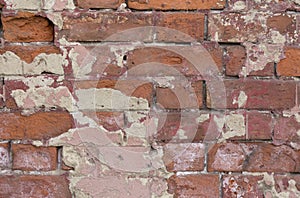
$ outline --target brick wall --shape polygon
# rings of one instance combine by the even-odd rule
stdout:
[[[300,2],[296,0],[270,0],[266,1],[234,0],[70,0],[0,0],[1,7],[0,94],[0,197],[47,198],[155,197],[300,197],[300,41]]]

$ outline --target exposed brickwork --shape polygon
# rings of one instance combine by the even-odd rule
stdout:
[[[300,197],[300,64],[300,36],[300,0],[274,0],[262,1],[240,0],[29,0],[0,0],[1,21],[0,40],[0,197],[48,198],[151,197],[159,198],[172,197],[178,198],[275,197]]]
[[[36,147],[29,145],[17,145],[13,144],[12,146],[13,164],[13,169],[18,170],[22,170],[29,171],[33,170],[42,171],[46,171],[55,170],[57,165],[57,149],[54,147]]]

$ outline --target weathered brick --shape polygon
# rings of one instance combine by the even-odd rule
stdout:
[[[167,0],[163,1],[159,0],[151,0],[147,1],[143,0],[129,0],[127,5],[131,8],[141,10],[151,9],[164,10],[188,10],[217,9],[223,9],[225,6],[226,1],[220,0],[214,0],[200,1],[194,0],[190,1],[186,0]]]
[[[265,143],[225,143],[223,144],[217,144],[209,151],[208,162],[208,171],[231,171],[238,172],[242,171],[257,172],[299,172],[300,166],[300,152],[293,149],[287,146],[275,146],[271,144]]]
[[[192,83],[189,85],[184,85],[176,82],[172,88],[157,88],[156,91],[157,104],[161,107],[167,109],[179,109],[198,108],[202,108],[203,106],[203,83],[202,81],[199,81]]]
[[[246,45],[246,47],[238,45],[230,46],[226,46],[227,53],[225,57],[226,75],[231,76],[274,76],[274,61],[281,55],[279,49],[272,46],[264,45],[260,46],[252,44],[254,45]]]
[[[198,143],[188,143],[186,144],[167,144],[164,148],[164,158],[163,156],[164,163],[166,167],[169,172],[186,171],[202,171],[204,168],[204,160],[205,148],[204,144]]]
[[[101,125],[106,129],[109,131],[116,131],[120,129],[124,128],[124,114],[120,112],[96,112],[97,120],[99,125]]]
[[[280,76],[300,76],[300,64],[299,66],[300,60],[300,48],[296,47],[285,47],[285,58],[280,61],[277,66],[277,74]]]
[[[203,42],[201,48],[191,47],[190,46],[191,50],[195,50],[196,55],[206,57],[208,52],[211,57],[212,61],[204,58],[202,59],[203,65],[194,65],[188,60],[172,50],[179,50],[179,54],[181,49],[169,47],[169,51],[166,47],[163,48],[159,46],[157,47],[149,47],[139,48],[132,50],[127,53],[127,60],[125,65],[129,68],[128,73],[131,76],[151,76],[155,77],[157,76],[161,77],[168,76],[178,76],[182,75],[187,76],[204,76],[207,71],[205,67],[218,67],[212,69],[221,73],[223,69],[222,56],[223,58],[223,50],[217,43],[213,42]],[[161,68],[150,67],[152,63],[157,63],[161,64]],[[149,63],[149,68],[142,67],[144,69],[139,70],[138,66]],[[179,72],[174,71],[171,69],[175,69]],[[168,67],[172,67],[169,70]],[[214,63],[211,62],[214,61]]]
[[[53,41],[54,27],[52,23],[47,19],[41,16],[36,15],[32,13],[26,12],[18,12],[16,15],[12,16],[7,16],[4,14],[2,14],[2,21],[4,33],[4,39],[10,42],[48,42]]]
[[[74,85],[75,85],[76,89],[83,89],[98,88],[96,89],[107,88],[114,89],[120,91],[128,96],[132,96],[134,97],[147,99],[149,103],[152,103],[153,93],[153,84],[143,80],[129,80],[131,79],[125,80],[120,80],[102,79],[104,80],[94,81],[76,81]]]
[[[251,14],[246,14],[224,12],[222,13],[217,13],[209,14],[208,17],[209,24],[208,29],[208,33],[209,37],[212,41],[225,42],[243,42],[248,41],[250,42],[267,41],[271,43],[293,43],[297,36],[295,32],[296,28],[296,17],[292,15],[283,14],[279,15],[263,14],[258,12],[251,16]],[[265,18],[265,21],[260,19]]]
[[[0,169],[4,169],[8,168],[10,164],[10,160],[9,145],[8,143],[0,143]]]
[[[246,51],[244,47],[239,45],[235,46],[227,46],[226,49],[227,53],[225,58],[226,60],[226,75],[231,76],[239,76],[240,72],[241,72],[242,68],[245,64],[246,58]]]
[[[125,0],[118,0],[114,1],[108,0],[77,0],[77,5],[81,8],[117,8],[121,5],[120,4],[125,2]]]
[[[246,116],[248,130],[247,131],[247,139],[263,139],[261,140],[271,139],[273,128],[273,121],[271,113],[267,112],[249,111],[251,112],[247,112]]]
[[[70,198],[72,197],[68,187],[68,182],[65,176],[30,176],[24,175],[26,176],[2,176],[0,179],[0,196],[3,197],[29,198],[32,197],[49,197],[66,198]]]
[[[248,175],[239,175],[233,174],[235,175],[224,175],[222,178],[222,186],[223,196],[224,198],[239,197],[249,198],[256,197],[260,197],[260,198],[264,197],[264,193],[262,189],[260,189],[259,184],[263,179],[263,175],[256,176]]]
[[[296,144],[299,148],[300,144],[300,138],[299,134],[300,130],[300,124],[298,119],[299,115],[299,114],[295,115],[290,115],[283,116],[281,115],[275,119],[274,133],[273,138],[274,143],[278,144],[291,143]]]
[[[64,23],[63,26],[63,30],[59,32],[59,37],[65,37],[69,41],[101,41],[105,40],[110,41],[115,40],[119,41],[144,40],[152,40],[152,36],[153,32],[149,32],[149,28],[145,31],[140,31],[140,29],[136,29],[132,30],[134,35],[130,39],[128,34],[123,34],[126,36],[109,37],[120,32],[134,28],[139,28],[147,26],[154,26],[153,18],[153,14],[149,13],[133,12],[124,12],[120,13],[108,12],[86,12],[84,13],[71,13],[73,14],[65,13],[63,19]]]
[[[1,55],[8,51],[15,53],[16,55],[20,57],[20,59],[26,62],[27,63],[31,63],[35,58],[37,56],[42,53],[49,54],[60,54],[60,49],[57,47],[52,45],[44,46],[31,46],[13,45],[7,45],[0,49],[0,53]]]
[[[12,166],[14,170],[33,171],[48,171],[55,170],[57,167],[57,148],[55,147],[37,147],[30,145],[13,144],[12,146],[13,162],[12,161],[13,166]]]
[[[157,114],[158,122],[158,130],[156,136],[155,134],[155,139],[159,142],[165,143],[172,142],[176,143],[181,142],[198,142],[202,140],[207,136],[211,138],[214,138],[218,136],[217,132],[216,127],[211,120],[211,115],[207,112],[195,113],[173,112],[171,113],[161,113]],[[208,129],[212,129],[209,132],[207,135]]]
[[[174,194],[174,198],[185,197],[219,197],[219,180],[218,175],[203,174],[201,175],[189,175],[173,176],[168,179],[168,187],[169,187],[168,191],[170,194]]]
[[[73,120],[70,114],[66,112],[38,112],[29,116],[22,116],[21,113],[0,113],[1,121],[1,127],[2,129],[0,135],[1,139],[46,139],[57,136],[63,133],[68,131],[73,125]]]
[[[172,13],[158,13],[158,16],[156,16],[156,38],[158,41],[169,42],[190,42],[194,40],[200,41],[205,39],[204,38],[205,16],[203,13]]]
[[[224,96],[226,92],[226,108],[236,108],[259,109],[288,109],[294,107],[296,103],[295,99],[296,95],[296,83],[292,81],[274,80],[263,80],[245,79],[240,80],[224,80],[224,89],[222,93],[212,92],[209,90],[207,103],[208,107],[215,108],[225,108],[224,103]],[[215,95],[211,96],[209,95],[210,93]]]

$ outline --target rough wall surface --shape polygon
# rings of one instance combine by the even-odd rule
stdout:
[[[293,198],[300,197],[300,0],[73,0],[0,0],[2,25],[0,59],[0,197],[19,198],[89,198],[116,197],[125,198],[206,197],[210,198],[225,197],[282,197]]]

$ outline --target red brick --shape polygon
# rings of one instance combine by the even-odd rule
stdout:
[[[273,121],[271,113],[267,113],[255,111],[247,112],[247,118],[246,116],[248,130],[247,131],[247,139],[260,139],[262,140],[271,139],[273,128]]]
[[[4,39],[10,42],[48,42],[53,41],[54,27],[52,23],[47,19],[43,17],[27,12],[18,12],[16,15],[12,16],[6,16],[2,13],[2,21],[4,33]]]
[[[31,197],[47,197],[66,198],[70,198],[72,197],[68,187],[68,182],[65,176],[2,176],[0,179],[0,197],[30,198]]]
[[[277,74],[280,76],[300,76],[300,64],[299,66],[300,60],[300,48],[294,47],[285,47],[285,58],[280,61],[277,66]]]
[[[158,47],[147,47],[143,48],[138,48],[128,52],[127,57],[126,65],[128,68],[128,74],[132,76],[163,76],[176,76],[180,75],[191,76],[200,76],[203,74],[200,72],[206,72],[205,68],[200,65],[195,66],[188,60],[177,53],[173,52],[171,46],[169,50],[164,48]],[[203,48],[207,50],[215,64],[220,72],[222,72],[223,66],[222,61],[223,51],[221,47],[217,43],[211,42],[202,43]],[[142,65],[148,63],[149,64],[157,63],[162,64],[166,68],[165,70],[161,69],[154,69],[152,68],[150,64],[148,68],[143,67],[143,70],[138,70],[138,66]],[[196,53],[198,53],[202,56],[207,56],[206,51],[202,52],[196,48],[191,47],[192,50],[197,50]],[[171,67],[175,69],[179,72],[178,74],[174,71],[167,67]],[[133,67],[137,67],[136,70],[131,70],[135,68]],[[196,68],[200,66],[202,68]],[[203,71],[199,70],[203,68]]]
[[[280,116],[276,118],[274,130],[274,135],[273,139],[274,143],[279,144],[290,143],[292,142],[298,144],[299,147],[300,145],[300,137],[298,134],[300,130],[300,124],[295,116]]]
[[[203,2],[205,1],[190,0],[192,1],[184,0],[163,0],[165,1],[157,0],[151,0],[147,1],[143,0],[129,0],[127,5],[131,8],[141,10],[151,9],[164,10],[188,10],[217,9],[223,9],[225,6],[225,1],[221,0],[210,0]]]
[[[48,139],[59,135],[63,133],[68,131],[69,129],[73,127],[73,121],[72,117],[69,113],[65,112],[38,112],[29,116],[23,116],[19,113],[0,113],[1,121],[1,127],[2,129],[0,135],[0,139],[33,139],[37,140],[44,139]]]
[[[194,40],[192,39],[199,41],[204,40],[205,15],[202,13],[159,13],[157,17],[156,26],[158,26],[156,33],[156,40],[164,42],[190,42]],[[162,26],[164,28],[158,28]]]
[[[213,197],[219,197],[219,179],[218,175],[214,175],[205,174],[201,175],[191,175],[173,176],[168,179],[168,187],[169,187],[168,191],[170,194],[174,194],[174,198],[192,197],[196,198],[197,197],[206,197],[204,198]]]
[[[277,43],[278,41],[272,39],[272,32],[277,31],[283,36],[287,38],[287,43],[292,43],[295,38],[297,37],[295,32],[296,28],[296,21],[295,16],[282,14],[283,15],[269,15],[265,14],[257,13],[254,18],[251,18],[250,14],[231,13],[225,12],[220,13],[215,13],[209,14],[208,19],[209,20],[208,33],[211,40],[221,42],[243,42],[247,41],[252,42],[257,42],[261,40],[268,41],[272,43]],[[265,18],[266,22],[259,19]]]
[[[94,81],[77,81],[76,80],[75,85],[77,89],[81,89],[98,88],[98,89],[105,88],[109,88],[121,91],[122,93],[127,95],[130,96],[147,99],[149,103],[152,103],[153,91],[153,84],[143,80],[120,80],[102,79],[104,80]]]
[[[114,8],[114,9],[119,7],[121,3],[123,3],[126,1],[124,0],[117,0],[113,1],[109,0],[77,0],[77,5],[81,8]]]
[[[152,32],[144,31],[139,32],[141,37],[139,37],[137,32],[134,32],[134,37],[128,39],[128,36],[119,37],[108,38],[112,35],[133,28],[137,28],[154,25],[153,18],[153,14],[149,13],[129,12],[116,13],[110,12],[86,12],[84,13],[78,13],[66,14],[63,18],[64,22],[63,29],[59,34],[59,37],[65,37],[69,41],[95,41],[112,40],[125,41],[133,39],[134,40],[139,40],[139,38],[144,38],[141,40],[147,40],[153,34]],[[138,31],[137,29],[134,30]]]
[[[9,144],[7,143],[0,143],[0,167],[1,169],[5,169],[9,167],[10,163],[10,157],[9,148]]]
[[[55,170],[57,167],[57,148],[55,147],[37,147],[30,145],[26,145],[14,144],[12,145],[13,161],[13,169],[15,170],[32,171],[48,171]]]
[[[263,176],[242,175],[237,175],[233,174],[235,175],[224,175],[222,178],[222,185],[223,197],[226,198],[238,197],[249,198],[255,197],[259,198],[263,198],[264,197],[264,193],[262,189],[260,188],[258,183],[262,181],[263,180]]]
[[[164,163],[166,167],[169,172],[186,171],[202,171],[204,168],[204,162],[205,148],[204,144],[198,143],[188,143],[186,144],[167,144],[164,148],[164,158],[163,156]]]
[[[213,115],[208,112],[202,112],[198,113],[194,112],[172,112],[168,113],[158,113],[156,118],[158,118],[158,127],[157,134],[155,134],[155,138],[158,142],[163,144],[171,142],[174,143],[183,143],[200,142],[204,140],[206,141],[211,140],[215,140],[220,134],[216,124],[213,120]]]
[[[263,80],[245,79],[240,80],[224,80],[224,90],[221,89],[221,91],[226,92],[226,107],[233,109],[237,108],[258,109],[287,109],[291,108],[295,106],[296,87],[296,83],[292,81],[274,80]],[[215,108],[224,108],[224,98],[225,93],[214,92],[212,97],[208,89],[208,98],[207,103],[208,107]],[[239,95],[244,96],[244,93],[247,97],[243,97],[239,104]]]
[[[271,144],[265,143],[225,143],[221,144],[217,144],[209,151],[208,158],[208,171],[229,171],[238,172],[242,171],[257,172],[299,172],[300,168],[300,151],[293,150],[293,149],[287,146],[275,146]]]
[[[5,52],[10,51],[14,53],[18,56],[20,57],[20,59],[28,63],[31,63],[34,59],[37,56],[42,53],[49,54],[60,54],[60,50],[58,47],[50,45],[48,46],[30,46],[12,45],[8,45],[1,48],[0,49],[0,54],[4,54]]]
[[[246,56],[246,49],[242,46],[238,45],[236,46],[230,46],[226,47],[227,52],[226,61],[226,75],[231,76],[239,76],[240,72],[241,72],[242,68],[245,64]]]
[[[203,104],[203,83],[202,81],[199,81],[192,83],[189,85],[185,85],[178,83],[174,83],[174,88],[157,88],[156,90],[157,104],[161,107],[165,109],[177,109],[198,108],[202,108]]]

